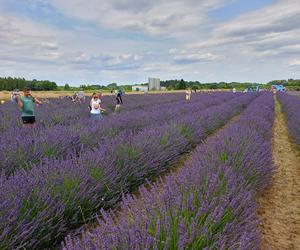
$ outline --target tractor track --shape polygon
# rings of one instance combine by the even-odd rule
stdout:
[[[272,180],[272,184],[259,199],[259,206],[258,213],[261,220],[261,226],[262,238],[260,248],[264,250],[267,249],[276,250],[293,249],[300,250],[300,152],[296,146],[290,140],[284,115],[281,110],[281,106],[277,100],[275,100],[275,117],[273,141],[273,156],[274,162],[277,168]]]

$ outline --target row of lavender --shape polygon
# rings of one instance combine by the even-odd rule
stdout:
[[[278,93],[279,100],[282,105],[282,109],[286,116],[287,124],[290,135],[292,136],[296,144],[300,146],[300,98],[298,97],[283,93]]]
[[[24,247],[34,249],[46,247],[60,241],[65,235],[85,222],[84,218],[88,220],[97,211],[102,208],[108,208],[114,205],[121,197],[121,193],[126,193],[135,187],[146,181],[146,178],[156,175],[168,169],[170,163],[174,162],[181,154],[189,149],[194,144],[204,139],[212,132],[223,125],[232,117],[243,110],[256,96],[252,94],[246,94],[235,98],[222,104],[202,110],[195,109],[193,114],[182,114],[175,119],[160,125],[153,125],[134,133],[126,131],[119,134],[113,138],[105,138],[96,148],[83,150],[80,154],[70,153],[67,159],[62,160],[56,159],[49,159],[40,164],[34,165],[27,171],[18,171],[12,176],[8,178],[2,176],[0,190],[0,249]]]
[[[130,195],[123,197],[122,208],[118,214],[102,212],[102,219],[98,219],[100,225],[92,231],[84,232],[80,238],[73,239],[69,236],[62,245],[64,250],[97,249],[249,249],[258,249],[260,236],[256,211],[255,193],[263,190],[269,183],[274,169],[272,161],[271,146],[272,129],[274,118],[274,104],[271,94],[265,94],[254,101],[241,116],[239,120],[221,132],[218,136],[211,138],[204,144],[200,145],[192,156],[192,160],[185,165],[178,174],[174,174],[157,184],[152,184],[151,189],[140,188],[141,196],[137,199]]]
[[[68,125],[72,123],[80,118],[83,119],[87,118],[89,114],[88,109],[90,98],[86,98],[85,103],[77,104],[79,103],[73,104],[70,99],[66,98],[61,99],[48,99],[48,103],[45,99],[44,104],[36,108],[38,122],[37,126],[47,127],[58,124],[63,125],[63,124]],[[135,109],[143,109],[163,104],[175,102],[183,100],[183,94],[158,94],[156,95],[128,95],[123,97],[125,104],[121,109],[121,112],[134,110]],[[12,102],[8,102],[0,106],[0,114],[3,119],[0,120],[0,132],[5,132],[16,127],[20,128],[22,127],[19,112],[18,112],[16,103]],[[115,107],[115,96],[103,96],[102,99],[103,106],[107,111],[108,114],[112,113]]]
[[[164,97],[166,103],[157,107],[158,104],[142,109],[127,111],[125,110],[120,114],[107,117],[101,121],[101,126],[97,123],[81,116],[76,112],[71,117],[77,117],[77,120],[72,119],[72,123],[68,122],[70,118],[70,113],[73,113],[72,108],[72,104],[68,110],[66,106],[61,112],[62,120],[64,116],[67,121],[63,121],[54,126],[38,126],[32,132],[27,129],[21,129],[15,128],[1,134],[0,139],[0,169],[7,175],[12,175],[16,169],[30,169],[33,163],[37,164],[47,158],[64,158],[68,156],[70,152],[77,153],[84,148],[90,148],[97,147],[101,141],[114,138],[120,133],[125,131],[135,133],[147,126],[151,126],[155,123],[158,126],[175,119],[183,114],[188,114],[192,115],[196,110],[202,110],[208,107],[219,104],[239,95],[234,96],[232,93],[223,93],[221,94],[203,94],[195,95],[192,102],[188,103],[183,100],[177,100],[176,97]],[[44,112],[42,116],[57,116],[57,108],[59,111],[59,106],[52,104],[49,110],[48,106],[44,108]]]

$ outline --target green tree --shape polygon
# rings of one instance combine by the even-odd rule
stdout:
[[[182,78],[179,83],[176,85],[176,89],[177,89],[181,90],[186,89],[186,84],[184,80]]]
[[[192,90],[198,90],[199,89],[198,85],[194,84],[193,86],[192,84]]]
[[[64,89],[65,90],[70,90],[70,88],[69,84],[65,84]]]
[[[117,89],[118,86],[117,83],[110,83],[112,84],[108,84],[107,87],[111,89]]]

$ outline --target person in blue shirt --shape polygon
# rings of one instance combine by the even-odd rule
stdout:
[[[24,91],[24,95],[22,96],[18,96],[18,108],[21,112],[21,117],[24,125],[26,126],[30,126],[34,125],[35,121],[35,105],[37,104],[41,104],[41,100],[40,102],[37,98],[35,98],[31,95],[30,90],[28,87],[25,87],[23,93]]]

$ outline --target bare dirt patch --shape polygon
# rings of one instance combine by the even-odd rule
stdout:
[[[38,98],[56,98],[73,95],[73,94],[78,91],[31,91],[33,96],[37,97]],[[0,91],[0,101],[3,100],[8,101],[6,100],[10,100],[11,92],[9,91]],[[183,91],[150,91],[149,94],[154,94],[173,93],[183,93]],[[93,92],[98,92],[94,90],[87,90],[89,91],[85,91],[85,93],[87,96],[91,96]],[[126,92],[126,94],[145,94],[142,92]],[[102,94],[105,95],[115,95],[107,91],[102,91]]]
[[[281,106],[276,99],[275,112],[275,117],[273,141],[273,157],[277,170],[273,177],[272,185],[259,199],[259,209],[258,213],[262,221],[261,226],[262,236],[261,249],[300,249],[300,153],[297,147],[290,140],[284,115],[281,110]]]

